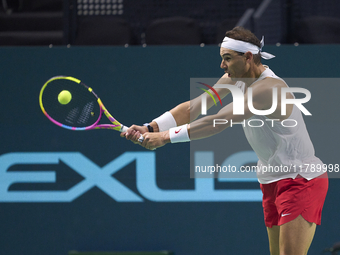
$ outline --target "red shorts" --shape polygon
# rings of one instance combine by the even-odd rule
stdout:
[[[299,176],[294,179],[285,179],[272,183],[260,185],[263,193],[263,202],[262,202],[264,213],[265,225],[271,228],[274,224],[279,226],[295,219],[300,215],[309,222],[313,222],[320,226],[321,222],[321,214],[326,195],[328,188],[328,182],[327,173],[320,176],[309,181]]]

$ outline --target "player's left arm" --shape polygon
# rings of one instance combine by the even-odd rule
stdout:
[[[217,114],[206,116],[190,123],[187,127],[190,140],[197,140],[212,136],[223,131],[225,129],[229,127],[231,120],[235,123],[236,122],[241,122],[249,118],[253,115],[248,106],[248,90],[244,96],[244,115],[233,115],[233,102],[227,105],[220,110]],[[261,110],[270,108],[272,100],[272,93],[271,86],[265,83],[259,83],[253,86],[252,85],[253,91],[253,105],[255,109]],[[153,133],[145,133],[142,145],[148,149],[154,149],[165,145],[166,144],[171,142],[170,137],[169,131],[163,131],[165,132]],[[214,125],[214,120],[225,120],[226,124]]]

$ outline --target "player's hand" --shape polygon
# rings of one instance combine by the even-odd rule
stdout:
[[[140,138],[141,134],[148,132],[148,128],[145,126],[131,125],[133,126],[129,127],[127,131],[120,134],[121,137],[125,137],[126,139],[131,141],[136,144],[140,144],[141,143],[137,140]]]
[[[161,132],[151,133],[148,132],[144,134],[143,133],[144,141],[140,144],[147,149],[151,150],[155,150],[157,148],[164,146],[165,144],[170,142],[169,132],[167,131],[163,132]]]

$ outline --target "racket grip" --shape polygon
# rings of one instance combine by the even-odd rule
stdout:
[[[129,128],[123,125],[121,125],[120,133],[121,132],[126,132],[128,129]]]
[[[128,127],[127,127],[123,125],[122,124],[120,131],[121,132],[126,132],[128,129]],[[141,144],[144,140],[144,138],[142,134],[141,134],[139,138],[138,139],[138,140]]]

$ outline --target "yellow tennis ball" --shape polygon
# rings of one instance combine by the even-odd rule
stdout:
[[[72,97],[71,93],[69,91],[65,90],[64,90],[60,92],[58,96],[58,99],[59,103],[64,105],[69,103],[71,101]]]

